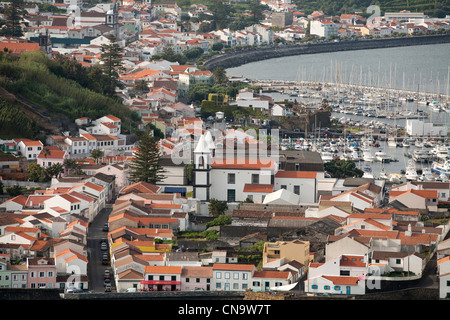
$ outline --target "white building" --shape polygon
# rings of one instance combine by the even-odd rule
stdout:
[[[438,265],[439,281],[439,298],[442,299],[446,299],[450,298],[450,256],[447,256],[437,261]]]
[[[38,141],[27,139],[15,139],[13,140],[17,143],[17,147],[20,154],[24,157],[29,160],[36,160],[44,146],[42,142],[37,140]]]
[[[361,255],[351,255],[345,254],[324,263],[310,263],[309,268],[308,277],[305,281],[305,292],[313,294],[365,294],[365,278],[368,266],[367,256]]]
[[[249,89],[241,89],[236,97],[236,102],[237,106],[242,107],[248,107],[260,109],[269,110],[269,99],[266,99],[260,96],[256,96],[253,90]]]
[[[252,287],[252,280],[253,274],[256,270],[256,267],[253,265],[239,264],[217,264],[217,263],[213,265],[212,290],[221,291],[244,291]]]
[[[408,135],[413,136],[440,136],[447,137],[447,126],[443,124],[428,122],[416,119],[410,119],[406,121],[406,131]]]
[[[327,38],[333,36],[338,36],[338,26],[334,23],[331,21],[325,21],[315,20],[310,22],[310,34],[318,36]]]

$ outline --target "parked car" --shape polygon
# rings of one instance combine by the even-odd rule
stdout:
[[[106,252],[105,254],[103,254],[102,260],[102,264],[105,265],[109,264],[110,260],[109,262],[109,256]]]
[[[111,285],[106,285],[105,288],[105,292],[111,292]]]
[[[110,231],[109,230],[109,226],[108,223],[105,223],[103,227],[103,231],[106,232]]]
[[[101,245],[101,249],[102,251],[106,251],[108,248],[107,243],[106,242],[102,242]]]
[[[107,285],[111,285],[111,280],[109,279],[104,279],[104,284],[105,288]]]
[[[109,269],[106,269],[104,272],[104,279],[110,279],[111,277],[111,273]]]

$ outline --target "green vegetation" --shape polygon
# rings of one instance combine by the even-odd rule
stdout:
[[[370,5],[378,5],[381,10],[381,16],[386,12],[398,12],[402,10],[409,10],[412,12],[423,12],[428,16],[443,18],[445,15],[450,13],[450,5],[449,1],[445,0],[428,1],[424,0],[376,0],[378,1],[365,0],[297,0],[292,1],[297,5],[299,10],[307,14],[311,14],[315,10],[322,11],[328,15],[338,15],[348,13],[361,12],[363,16],[368,17],[373,13],[367,13],[366,10]]]
[[[232,218],[231,214],[222,214],[213,220],[207,223],[206,226],[208,228],[215,226],[227,225],[231,224],[232,220]]]
[[[214,199],[210,199],[209,206],[209,214],[214,217],[218,217],[223,214],[225,213],[225,212],[228,208],[227,202]]]
[[[130,164],[130,180],[134,182],[142,181],[154,184],[164,179],[164,170],[159,163],[160,153],[156,138],[150,135],[150,131],[148,128],[141,136],[135,155]]]
[[[332,177],[337,178],[358,177],[362,177],[364,172],[356,167],[354,160],[348,160],[334,159],[324,164],[325,171],[327,171]]]
[[[17,57],[5,52],[0,52],[0,86],[4,89],[0,93],[0,134],[4,135],[8,133],[31,138],[35,137],[41,128],[39,120],[33,120],[24,109],[20,107],[20,102],[25,102],[33,108],[32,112],[51,118],[68,118],[71,122],[80,117],[85,116],[95,119],[108,114],[112,114],[122,119],[124,123],[133,122],[139,119],[138,115],[127,108],[118,98],[107,96],[102,91],[102,85],[105,81],[105,77],[98,67],[84,68],[77,62],[58,56],[52,61],[41,52],[35,52],[26,52]],[[17,126],[18,122],[22,126]]]
[[[179,232],[178,237],[178,239],[184,238],[182,239],[199,240],[209,240],[207,241],[217,240],[219,237],[219,232],[215,230],[207,230],[203,231],[195,231]]]
[[[13,102],[7,100],[0,96],[0,136],[5,139],[9,139],[17,137],[21,137],[26,138],[33,139],[39,136],[39,132],[43,129],[35,120],[27,116],[21,109],[19,105]],[[16,125],[20,123],[20,126]]]

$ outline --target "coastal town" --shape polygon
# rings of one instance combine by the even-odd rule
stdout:
[[[13,294],[13,289],[56,289],[60,298],[122,294],[134,298],[160,294],[201,294],[207,297],[221,292],[236,294],[236,299],[250,299],[260,292],[263,298],[360,297],[420,288],[421,299],[443,300],[450,299],[450,180],[450,159],[447,124],[431,120],[432,116],[450,112],[448,94],[346,85],[344,99],[339,83],[283,82],[227,76],[224,68],[208,69],[203,66],[209,57],[262,47],[386,38],[449,35],[450,16],[439,18],[408,10],[367,17],[366,11],[330,16],[319,10],[307,15],[289,1],[260,1],[260,21],[244,28],[212,28],[216,12],[202,3],[180,8],[176,2],[122,1],[85,6],[81,1],[50,2],[26,1],[21,24],[23,36],[1,36],[0,50],[3,61],[46,63],[51,72],[81,68],[95,72],[97,67],[118,64],[109,70],[110,81],[102,84],[120,105],[119,111],[100,114],[86,108],[68,121],[49,115],[23,91],[16,91],[13,100],[6,95],[17,87],[15,73],[3,65],[0,98],[22,104],[27,113],[46,121],[39,135],[21,136],[0,132],[0,295]],[[399,162],[391,154],[398,149],[410,160],[399,172],[386,172],[390,163]],[[385,119],[406,121],[404,127],[380,122]],[[402,107],[406,103],[417,103],[410,111]],[[283,99],[273,98],[272,93],[281,94]],[[380,165],[381,173],[371,172]],[[4,9],[15,3],[2,3]],[[119,61],[114,63],[114,49]],[[358,121],[346,116],[359,116]]]

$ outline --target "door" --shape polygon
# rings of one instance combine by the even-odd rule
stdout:
[[[346,286],[346,292],[347,294],[351,294],[351,287],[350,286]]]
[[[236,194],[234,189],[228,189],[227,192],[227,201],[230,202],[235,202],[235,198]]]
[[[265,291],[270,291],[270,282],[269,281],[265,281],[265,286],[264,284]]]

